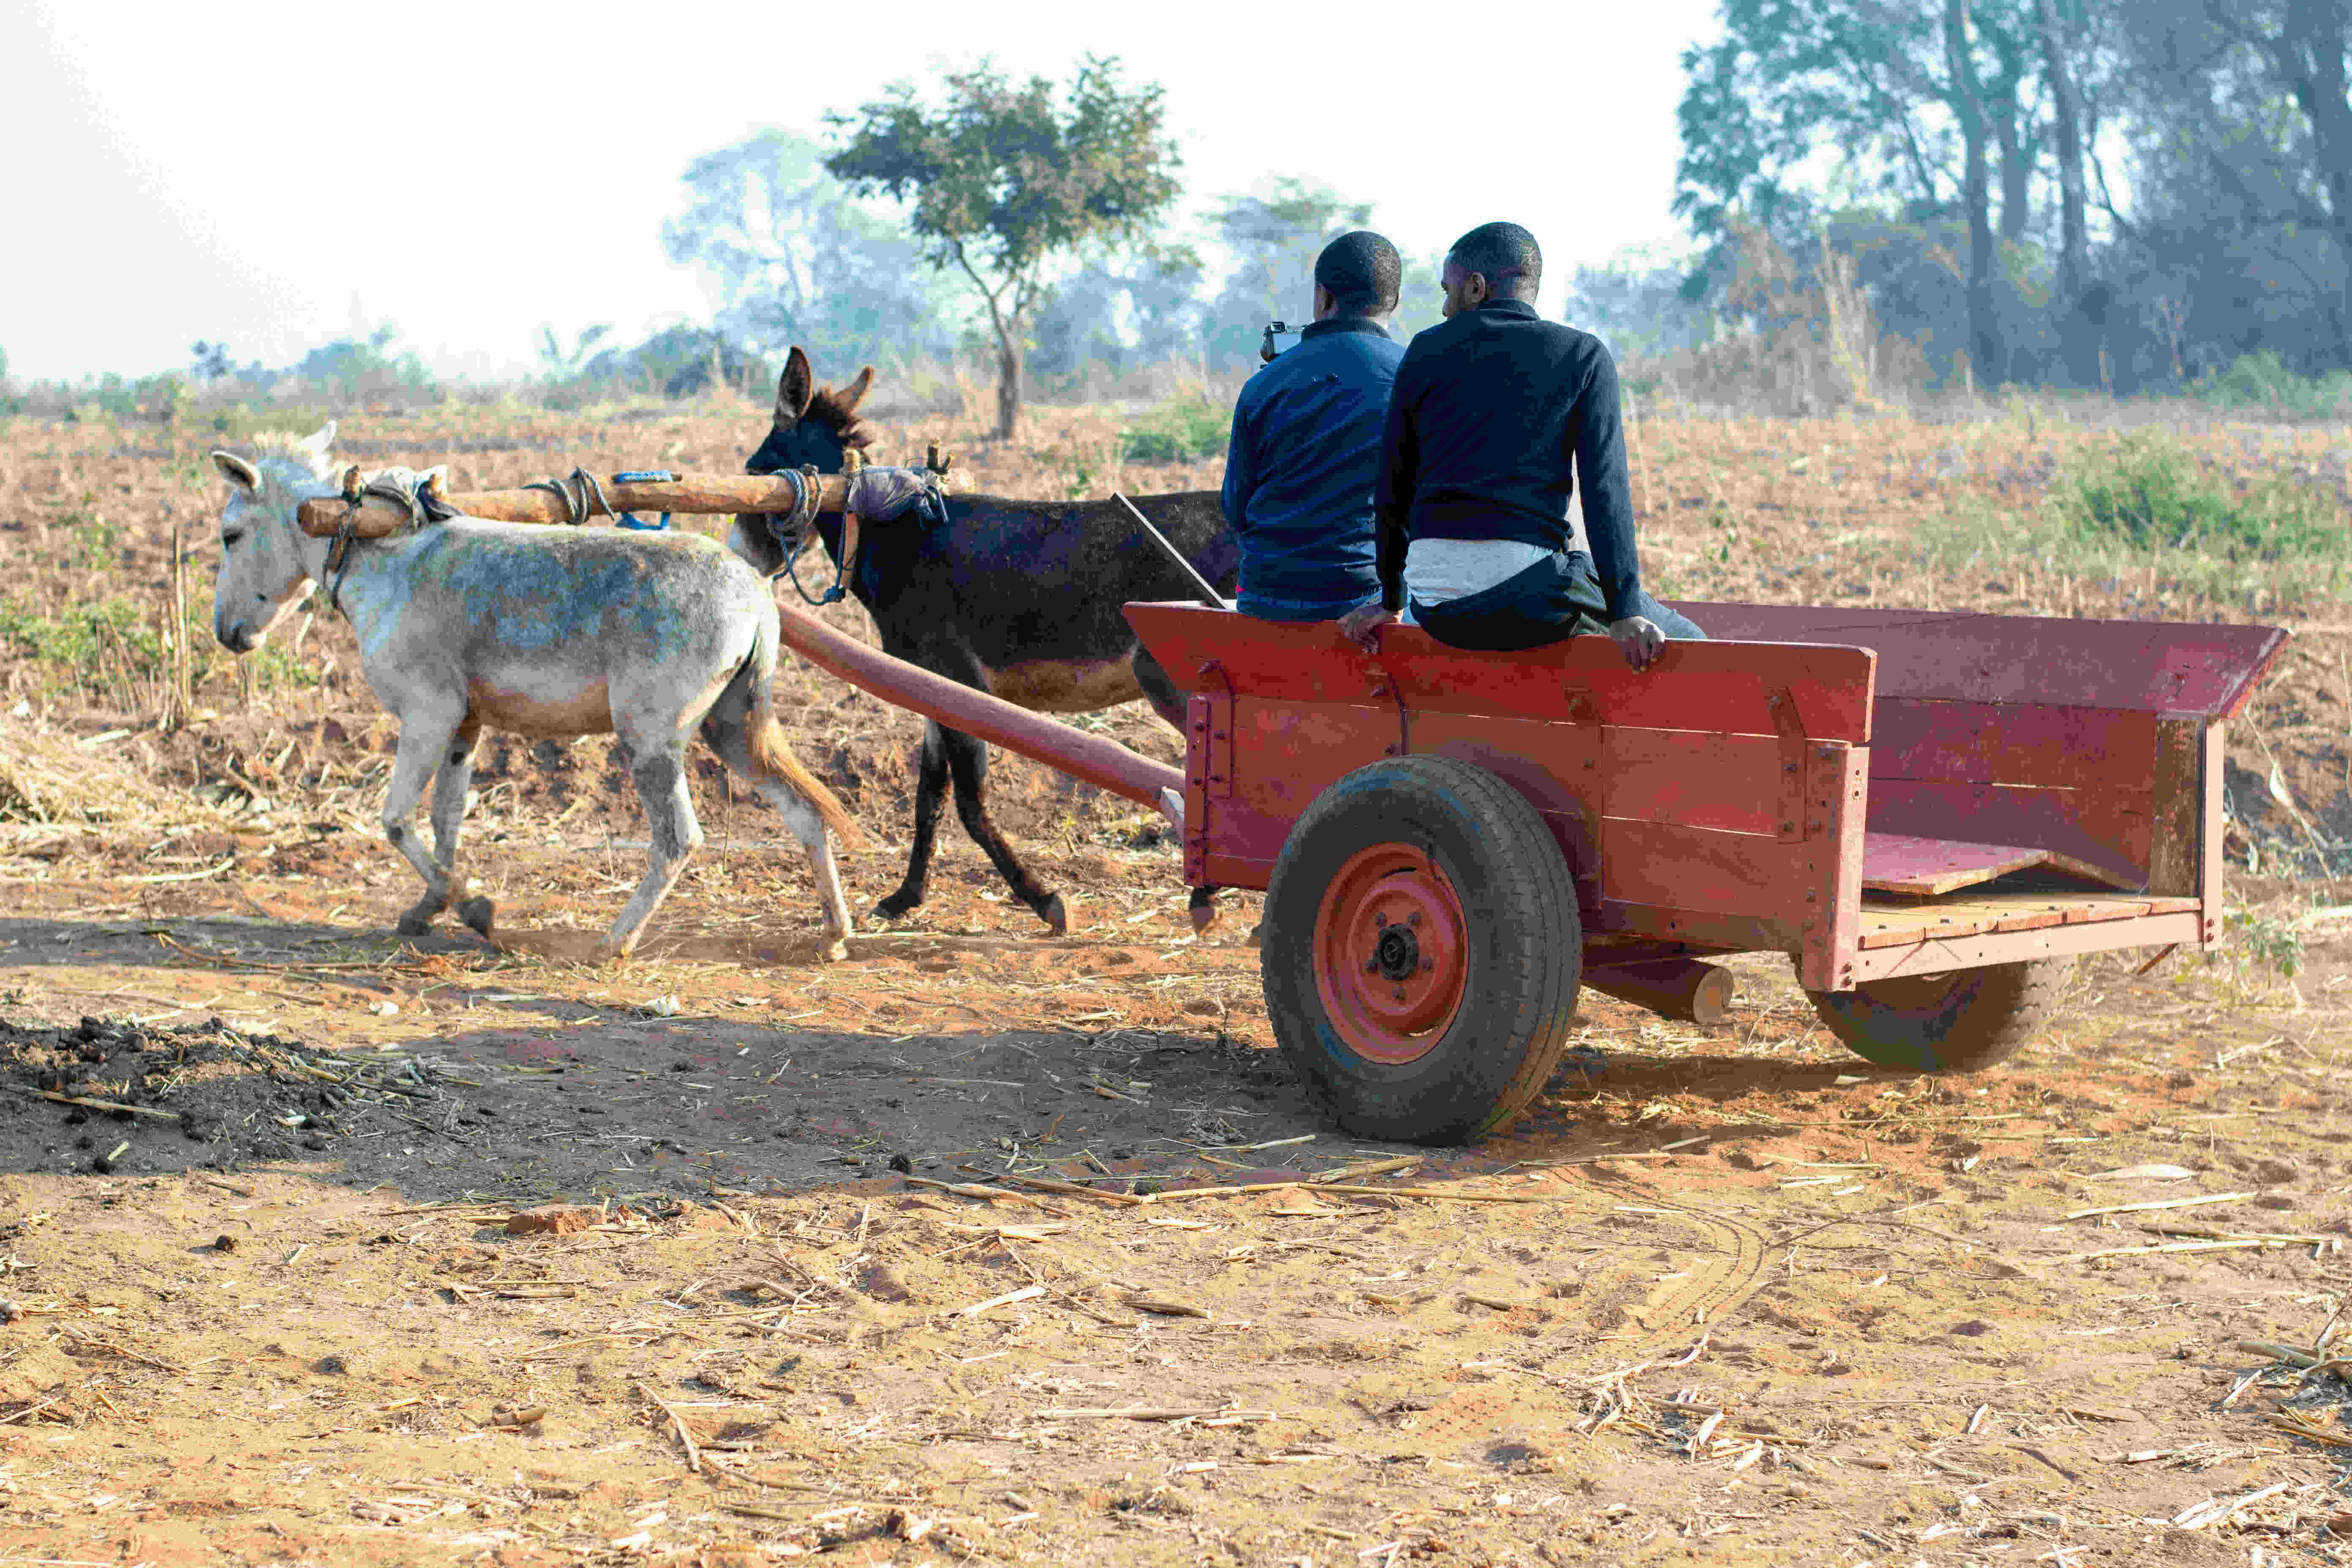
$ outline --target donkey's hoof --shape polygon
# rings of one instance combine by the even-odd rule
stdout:
[[[494,901],[490,898],[478,896],[466,900],[457,906],[457,912],[465,924],[480,936],[487,938],[491,934],[495,910]]]
[[[1203,935],[1218,921],[1220,910],[1213,892],[1194,892],[1188,907],[1189,919],[1196,935]]]
[[[903,889],[881,900],[875,906],[874,914],[877,919],[888,921],[895,921],[905,917],[919,905],[922,900],[919,894],[910,896]]]
[[[835,937],[828,940],[822,952],[822,962],[837,963],[845,961],[850,954],[846,942],[843,937]]]
[[[1051,935],[1060,937],[1066,934],[1068,923],[1066,907],[1062,896],[1056,894],[1049,896],[1037,911],[1040,917],[1045,923]]]
[[[411,910],[403,914],[395,923],[395,932],[400,935],[410,937],[424,935],[430,930],[434,916]]]

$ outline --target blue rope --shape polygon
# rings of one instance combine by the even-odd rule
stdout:
[[[632,511],[623,511],[615,517],[615,525],[620,528],[644,531],[660,531],[669,529],[672,514],[665,510],[658,522],[648,523],[639,520]],[[614,474],[612,480],[616,484],[676,481],[677,474],[667,470],[635,471]]]

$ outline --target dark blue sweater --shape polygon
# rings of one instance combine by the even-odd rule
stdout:
[[[1328,620],[1376,597],[1380,590],[1373,538],[1373,484],[1392,380],[1404,352],[1377,322],[1360,318],[1336,318],[1307,326],[1300,343],[1259,370],[1245,385],[1236,404],[1223,489],[1223,510],[1242,550],[1239,607],[1244,613],[1276,620]]]
[[[1640,582],[1615,367],[1604,345],[1591,334],[1539,318],[1531,304],[1497,299],[1415,335],[1397,371],[1384,436],[1377,493],[1379,573],[1383,603],[1393,611],[1403,607],[1402,570],[1408,542],[1426,538],[1517,541],[1557,551],[1570,547],[1569,500],[1580,478],[1587,538],[1612,621],[1633,616]]]

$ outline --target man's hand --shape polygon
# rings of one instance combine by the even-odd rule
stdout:
[[[1379,633],[1382,627],[1398,623],[1399,617],[1375,601],[1357,607],[1339,619],[1339,627],[1340,633],[1368,654],[1377,654],[1379,650]]]
[[[1661,651],[1666,639],[1661,628],[1647,617],[1634,616],[1613,623],[1609,629],[1609,634],[1631,667],[1638,670],[1646,668]]]

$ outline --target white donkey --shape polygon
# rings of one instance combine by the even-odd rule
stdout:
[[[722,760],[763,795],[807,849],[823,907],[828,957],[843,957],[851,925],[826,827],[856,845],[863,837],[841,803],[792,753],[772,711],[770,684],[777,656],[778,616],[768,584],[717,542],[691,531],[642,532],[509,524],[461,517],[376,540],[353,542],[333,594],[354,627],[366,681],[400,724],[395,762],[381,817],[387,837],[425,879],[425,894],[398,921],[402,934],[419,934],[452,902],[457,846],[481,727],[535,737],[615,733],[626,750],[650,827],[649,867],[600,948],[606,959],[626,956],[702,837],[687,786],[683,749],[697,726]],[[223,517],[213,630],[233,653],[250,653],[314,583],[331,582],[330,541],[303,534],[296,515],[301,500],[337,494],[329,456],[333,423],[306,439],[265,438],[257,461],[215,450],[212,458],[233,489]],[[430,856],[406,822],[437,769],[431,815],[436,843]],[[494,915],[490,900],[474,898],[457,910],[467,925],[487,935]]]

